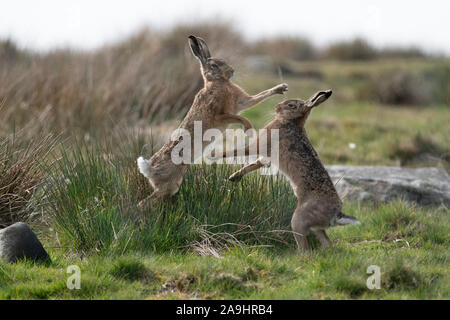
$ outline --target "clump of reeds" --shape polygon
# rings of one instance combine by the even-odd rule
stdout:
[[[47,157],[49,152],[54,145],[55,139],[51,136],[39,137],[35,139],[24,142],[20,139],[20,132],[19,137],[15,135],[11,135],[0,139],[0,226],[4,227],[19,221],[26,221],[36,208],[30,205],[33,197],[44,177],[40,167]]]
[[[103,136],[105,130],[111,130],[117,124],[157,123],[170,118],[180,119],[186,113],[202,84],[198,63],[189,51],[187,36],[192,33],[205,37],[215,53],[226,58],[239,50],[239,35],[225,24],[212,25],[206,24],[191,26],[182,26],[166,32],[156,32],[146,29],[122,41],[91,51],[76,51],[68,49],[60,49],[45,53],[38,53],[19,49],[10,41],[0,41],[0,101],[5,101],[0,132],[11,132],[12,126],[23,127],[29,124],[28,133],[32,136],[39,131],[56,132],[63,131],[72,136],[82,136],[86,134]]]

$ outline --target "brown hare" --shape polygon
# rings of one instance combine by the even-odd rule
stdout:
[[[307,136],[304,125],[313,107],[317,106],[326,100],[331,96],[332,90],[318,92],[306,101],[299,99],[290,99],[279,103],[276,107],[276,117],[265,128],[269,132],[274,129],[278,129],[279,143],[279,154],[278,167],[290,182],[298,201],[297,206],[291,221],[291,225],[298,247],[305,250],[309,248],[306,236],[312,231],[319,239],[323,247],[331,246],[331,242],[326,234],[325,229],[332,226],[352,224],[361,224],[356,218],[342,213],[342,202],[337,193],[334,185]],[[268,159],[260,159],[244,167],[229,177],[230,181],[239,181],[246,174],[264,166],[263,161]],[[247,155],[251,155],[251,150],[257,150],[249,146],[233,150],[234,157],[242,151]],[[266,147],[270,153],[271,144]],[[225,153],[220,157],[227,157]]]
[[[248,95],[243,89],[231,82],[234,71],[224,60],[211,57],[210,50],[203,39],[190,35],[188,39],[193,55],[199,60],[201,72],[204,80],[204,87],[197,93],[190,110],[178,128],[188,131],[193,138],[194,122],[201,121],[203,131],[213,128],[223,131],[230,123],[241,123],[247,130],[252,128],[251,122],[237,114],[276,94],[283,94],[288,88],[286,84],[281,84],[253,96]],[[140,172],[148,178],[154,190],[152,194],[140,202],[141,207],[158,198],[168,195],[172,195],[177,192],[183,180],[187,167],[186,163],[177,164],[172,161],[171,155],[174,148],[181,140],[167,142],[149,161],[141,157],[137,161]],[[211,142],[209,142],[203,142],[203,148]],[[194,142],[192,138],[191,145],[194,151]],[[198,157],[198,153],[192,157]]]

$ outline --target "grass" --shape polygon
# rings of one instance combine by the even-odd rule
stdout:
[[[448,299],[450,290],[448,275],[449,255],[448,251],[449,239],[446,227],[449,223],[447,211],[422,210],[397,202],[375,208],[370,206],[361,208],[355,205],[346,204],[346,212],[358,216],[363,225],[331,229],[330,236],[336,245],[326,250],[316,250],[311,253],[299,253],[291,246],[272,248],[250,248],[246,246],[237,246],[221,252],[220,258],[212,256],[200,256],[196,253],[171,250],[161,253],[127,252],[120,256],[107,254],[103,255],[95,254],[82,259],[69,255],[59,248],[50,250],[53,260],[48,266],[24,262],[13,264],[0,263],[0,299],[59,299],[63,298],[78,299],[190,299],[194,298],[211,299],[409,299]],[[67,273],[66,268],[74,263],[81,268],[81,290],[70,290],[66,288]],[[372,264],[381,268],[381,289],[370,290],[366,287],[367,269]]]
[[[256,128],[261,128],[273,119],[276,104],[286,98],[297,98],[308,99],[315,91],[332,88],[334,94],[326,103],[314,110],[306,124],[306,129],[313,144],[325,164],[382,165],[417,167],[429,166],[440,167],[450,171],[450,148],[448,142],[450,128],[447,124],[450,120],[450,110],[448,102],[449,64],[448,59],[434,61],[419,59],[385,59],[361,62],[323,61],[313,62],[293,63],[292,69],[304,72],[313,71],[321,75],[319,78],[287,75],[283,77],[275,73],[262,73],[249,70],[236,75],[236,82],[251,93],[255,93],[264,88],[268,88],[283,81],[289,84],[289,90],[284,97],[274,97],[249,110],[244,111],[242,115],[248,118]],[[436,72],[446,85],[439,90],[439,96],[444,95],[437,102],[426,105],[384,104],[371,99],[371,92],[379,89],[374,87],[364,94],[360,86],[366,86],[368,77],[383,82],[386,75],[400,74],[409,70],[413,73],[426,74]],[[349,143],[356,144],[354,149],[349,147]]]
[[[151,192],[147,182],[138,172],[135,162],[140,149],[137,145],[134,150],[126,150],[130,144],[126,141],[121,148],[121,153],[113,153],[117,145],[107,143],[93,147],[81,145],[61,154],[58,161],[53,163],[53,169],[44,186],[45,199],[48,204],[45,209],[49,219],[48,223],[59,233],[61,245],[73,247],[76,252],[83,255],[95,250],[121,254],[130,250],[135,250],[164,252],[169,250],[194,247],[198,250],[215,250],[214,244],[225,247],[242,244],[286,246],[292,237],[288,232],[292,213],[297,202],[287,181],[280,176],[263,176],[257,173],[251,174],[238,185],[226,180],[235,168],[225,165],[204,165],[190,166],[178,194],[161,202],[147,210],[138,209],[137,203]],[[404,207],[402,211],[387,212],[379,208],[377,217],[385,220],[374,223],[386,227],[376,236],[391,238],[402,237],[397,228],[407,227],[415,223],[415,217]],[[428,238],[426,232],[421,237]],[[433,236],[441,233],[434,231]]]
[[[68,153],[63,153],[45,185],[45,193],[48,203],[47,212],[50,218],[49,224],[59,233],[62,244],[71,246],[79,253],[85,254],[92,250],[122,253],[128,250],[155,250],[159,252],[195,245],[199,251],[206,242],[211,242],[238,244],[242,242],[256,245],[261,242],[285,242],[286,235],[272,231],[282,229],[290,222],[291,208],[295,206],[296,201],[286,181],[279,179],[274,180],[264,176],[256,175],[239,185],[227,181],[227,177],[233,172],[231,167],[218,165],[210,166],[204,165],[190,167],[180,190],[176,196],[160,203],[147,211],[140,210],[137,206],[138,201],[150,193],[147,181],[138,173],[135,162],[137,154],[121,158],[121,154],[112,154],[108,146],[98,146],[94,148],[81,146]],[[247,201],[239,201],[245,197]]]
[[[45,132],[62,134],[66,137],[76,136],[83,137],[87,132],[92,137],[103,137],[106,130],[112,130],[120,125],[137,126],[153,125],[169,119],[182,118],[188,110],[195,95],[202,86],[202,80],[197,61],[189,51],[187,36],[191,33],[209,38],[209,44],[217,55],[231,56],[230,51],[237,49],[239,36],[228,24],[215,22],[192,26],[184,25],[163,31],[144,29],[127,38],[91,51],[83,51],[67,48],[57,49],[44,53],[19,48],[13,41],[0,39],[0,82],[5,85],[0,86],[0,135],[10,132],[15,127],[26,127],[29,137]]]
[[[22,140],[22,132],[18,132],[5,137],[0,137],[0,228],[30,217],[36,208],[29,204],[33,202],[33,194],[39,187],[43,180],[43,176],[40,170],[40,166],[44,162],[55,143],[55,139],[51,136],[39,136],[29,141]]]
[[[408,166],[412,167],[435,166],[450,170],[450,151],[448,140],[450,129],[447,124],[450,120],[450,109],[446,106],[419,109],[403,107],[388,108],[382,105],[367,103],[356,103],[345,105],[333,103],[333,97],[330,101],[314,110],[306,125],[308,135],[324,163],[330,164],[375,165]],[[273,118],[274,106],[278,102],[275,98],[258,107],[244,112],[243,116],[248,117],[257,128],[261,128]],[[355,144],[355,149],[350,147],[351,143]]]
[[[52,262],[44,265],[27,262],[12,264],[0,263],[0,299],[178,299],[182,298],[239,299],[449,299],[448,211],[416,208],[400,201],[379,206],[345,203],[345,213],[359,217],[363,225],[331,229],[329,234],[336,246],[327,250],[319,250],[314,238],[309,239],[315,250],[310,254],[296,252],[290,229],[290,220],[296,201],[288,183],[282,178],[274,179],[254,172],[237,185],[225,179],[234,169],[229,166],[190,166],[179,193],[147,211],[138,210],[136,203],[151,191],[147,182],[137,171],[135,161],[138,155],[149,154],[158,148],[142,135],[116,133],[100,141],[62,141],[57,145],[51,160],[41,170],[45,178],[33,199],[42,209],[41,221],[35,221],[32,225],[52,257]],[[365,163],[365,156],[359,154],[362,138],[366,143],[365,155],[375,157],[372,163],[393,164],[376,153],[390,152],[386,144],[396,139],[383,131],[380,140],[371,141],[376,135],[362,133],[378,129],[368,125],[373,119],[361,116],[366,112],[380,113],[387,118],[382,125],[398,131],[400,138],[421,129],[422,135],[435,137],[438,145],[443,146],[445,127],[439,129],[448,111],[437,108],[423,110],[423,118],[414,117],[410,109],[391,109],[367,104],[340,106],[332,105],[317,109],[312,115],[307,129],[313,140],[323,135],[322,126],[329,121],[336,123],[329,132],[341,132],[342,136],[329,135],[325,143],[314,142],[326,165],[338,151],[331,148],[342,139],[356,143],[356,151],[348,150],[348,163]],[[82,274],[82,290],[70,290],[66,288],[67,267],[73,264],[80,266]],[[379,265],[382,273],[382,289],[370,290],[366,288],[367,267],[371,265]],[[387,114],[398,114],[397,122]]]
[[[357,217],[363,225],[330,229],[329,235],[336,245],[328,250],[320,250],[314,238],[309,239],[315,250],[310,253],[297,252],[290,230],[290,220],[296,201],[287,182],[281,178],[250,174],[239,184],[227,183],[226,178],[233,170],[228,166],[190,166],[183,185],[178,194],[148,211],[141,211],[136,206],[137,201],[149,191],[145,181],[137,172],[134,159],[144,146],[134,145],[123,138],[122,146],[114,144],[114,149],[122,151],[113,154],[109,143],[88,146],[81,144],[60,155],[45,183],[46,223],[51,229],[41,224],[34,225],[52,256],[52,263],[40,264],[25,261],[14,264],[0,263],[0,299],[174,299],[185,298],[224,299],[449,299],[448,264],[449,260],[448,211],[416,208],[400,201],[377,206],[346,203],[344,212]],[[382,289],[370,290],[366,288],[367,268],[377,264],[382,270]],[[67,267],[74,264],[81,268],[81,290],[67,290]]]

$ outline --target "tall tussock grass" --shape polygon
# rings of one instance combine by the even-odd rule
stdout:
[[[43,130],[64,131],[72,135],[82,135],[86,132],[102,134],[102,130],[110,128],[115,124],[135,124],[140,121],[156,123],[169,118],[182,118],[190,106],[195,95],[202,86],[202,81],[197,61],[192,57],[187,44],[187,37],[191,32],[206,37],[215,54],[221,55],[226,53],[230,55],[239,49],[239,35],[226,25],[220,23],[216,25],[202,24],[194,26],[181,26],[167,32],[156,32],[145,28],[136,34],[119,42],[91,51],[78,51],[67,49],[60,49],[45,53],[39,53],[17,49],[10,40],[0,42],[0,101],[4,101],[1,131],[9,131],[13,125],[21,127],[32,121],[32,129],[38,132]]]
[[[5,227],[18,221],[28,220],[37,207],[35,202],[32,206],[31,203],[35,200],[33,196],[45,178],[45,174],[40,168],[46,160],[56,141],[51,135],[42,137],[42,136],[37,137],[33,140],[24,142],[21,138],[21,132],[6,137],[0,138],[0,228]]]
[[[224,21],[179,26],[164,32],[144,29],[127,38],[91,51],[80,51],[69,49],[58,49],[47,52],[36,52],[19,48],[12,40],[0,40],[0,103],[4,104],[0,121],[0,133],[11,132],[13,127],[26,127],[30,137],[41,132],[66,132],[68,136],[89,134],[103,136],[105,131],[124,125],[142,126],[161,122],[167,119],[182,119],[202,85],[198,63],[191,54],[187,42],[187,35],[194,34],[206,38],[214,56],[222,57],[236,67],[248,57],[254,55],[270,56],[274,62],[277,73],[292,60],[339,60],[378,59],[384,57],[381,52],[362,40],[333,44],[320,51],[307,39],[299,37],[278,37],[251,42],[244,41],[240,33],[233,29],[232,25]],[[377,75],[364,82],[357,98],[391,104],[448,103],[449,81],[448,61],[444,59],[443,64],[418,75],[398,75],[394,69],[392,73]],[[321,76],[318,72],[294,72],[291,76],[306,77]],[[390,49],[398,57],[411,57],[407,53]],[[326,79],[326,85],[339,86],[342,81],[336,82]],[[412,56],[418,59],[430,58],[425,55]]]
[[[122,140],[123,144],[119,146],[108,143],[93,145],[78,144],[69,151],[63,151],[54,165],[51,176],[45,185],[45,192],[48,202],[47,213],[50,217],[49,223],[54,227],[60,236],[60,240],[74,249],[77,253],[85,254],[96,251],[120,254],[130,250],[146,251],[189,250],[217,252],[226,247],[244,244],[249,245],[275,245],[292,241],[289,231],[290,219],[296,201],[288,184],[282,179],[276,179],[259,175],[250,175],[240,184],[234,184],[226,180],[234,169],[224,165],[198,165],[190,167],[178,194],[161,202],[156,202],[147,209],[139,209],[136,204],[151,192],[148,182],[137,170],[135,160],[138,154],[146,153],[144,145],[131,148],[132,143]]]
[[[372,74],[367,81],[363,83],[357,93],[358,98],[371,100],[377,103],[391,105],[408,105],[419,106],[437,104],[445,104],[449,105],[450,97],[450,64],[448,61],[421,69],[413,70],[405,70],[397,69],[389,70]]]

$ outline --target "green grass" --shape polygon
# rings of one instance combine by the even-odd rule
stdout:
[[[59,233],[59,239],[63,245],[73,247],[76,252],[83,255],[93,250],[97,251],[121,254],[130,250],[138,250],[163,252],[175,249],[188,249],[194,246],[201,251],[205,243],[213,242],[225,247],[243,243],[249,245],[270,244],[284,245],[288,236],[283,230],[290,224],[290,217],[296,201],[288,183],[283,179],[276,179],[255,174],[240,184],[235,184],[226,180],[233,171],[232,166],[220,165],[203,165],[190,167],[178,194],[159,203],[147,210],[142,210],[137,207],[137,203],[151,192],[147,180],[138,172],[135,161],[139,152],[113,154],[114,146],[108,144],[92,147],[82,145],[67,153],[63,152],[58,161],[53,163],[53,170],[45,184],[43,192],[47,204],[46,209],[49,219],[49,224]]]
[[[52,258],[52,262],[45,264],[22,262],[14,264],[0,263],[0,299],[176,299],[180,298],[243,299],[380,299],[449,299],[448,211],[416,208],[400,201],[377,206],[345,203],[344,213],[358,217],[362,226],[350,226],[331,229],[329,234],[335,246],[322,251],[313,237],[309,239],[315,249],[310,253],[298,252],[290,229],[290,218],[297,202],[285,179],[251,174],[238,184],[225,181],[233,168],[223,165],[190,167],[179,193],[149,210],[139,210],[135,204],[150,191],[146,182],[137,172],[134,159],[140,147],[126,148],[131,145],[125,141],[121,152],[113,155],[110,144],[73,147],[71,152],[62,153],[45,184],[46,216],[52,229],[45,228],[42,224],[35,225]],[[378,265],[382,272],[382,290],[370,290],[365,287],[369,265]],[[76,264],[81,268],[81,290],[69,290],[66,286],[68,266]]]
[[[311,253],[298,253],[290,229],[290,220],[296,201],[289,185],[282,176],[276,179],[255,173],[249,174],[238,185],[225,180],[234,168],[224,165],[190,167],[178,194],[147,210],[138,209],[136,203],[151,192],[148,182],[138,173],[135,162],[136,156],[149,154],[158,146],[146,145],[141,138],[121,136],[100,142],[60,144],[50,167],[42,168],[47,175],[41,192],[35,195],[34,200],[45,214],[32,226],[49,251],[53,261],[47,265],[22,262],[14,264],[0,263],[0,299],[177,299],[181,298],[242,299],[449,299],[449,211],[411,207],[401,201],[377,206],[345,203],[345,213],[359,218],[363,225],[334,228],[328,232],[335,246],[327,250],[318,249],[314,238],[309,239],[315,250]],[[341,106],[332,104],[313,110],[307,129],[324,163],[394,164],[398,161],[390,158],[398,139],[417,139],[417,133],[434,141],[439,148],[445,148],[447,108],[434,108],[423,110],[400,108],[391,109],[367,104]],[[369,265],[379,265],[382,273],[382,289],[370,290],[365,286]],[[81,290],[68,290],[66,268],[73,264],[80,266],[82,275]],[[267,112],[273,101],[249,111]],[[348,149],[348,142],[356,143],[356,149]]]
[[[163,253],[147,252],[127,252],[121,256],[106,254],[94,254],[82,259],[69,255],[60,249],[51,249],[52,263],[44,265],[22,262],[15,264],[0,263],[0,299],[58,299],[62,298],[79,299],[190,299],[195,298],[218,299],[419,299],[450,299],[448,235],[449,212],[430,209],[423,210],[407,206],[402,201],[377,207],[370,206],[360,207],[347,204],[345,212],[359,217],[363,225],[330,229],[330,236],[335,246],[325,250],[317,249],[310,253],[297,252],[292,246],[261,248],[250,248],[246,246],[238,246],[222,251],[220,257],[201,256],[196,253],[177,250],[170,250]],[[66,288],[67,275],[66,268],[74,263],[81,268],[81,290],[70,290]],[[366,287],[367,269],[372,264],[381,268],[381,289],[370,290]]]

